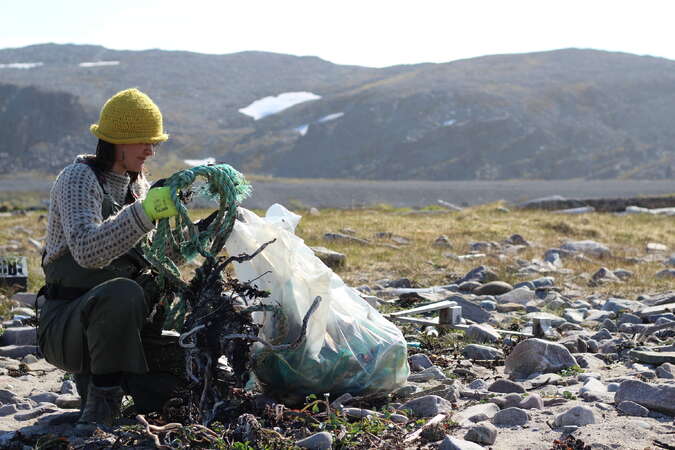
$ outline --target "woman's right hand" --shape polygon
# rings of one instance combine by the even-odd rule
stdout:
[[[178,211],[171,196],[171,187],[154,187],[149,190],[142,204],[144,210],[150,219],[154,221],[165,218],[173,217],[178,215]]]

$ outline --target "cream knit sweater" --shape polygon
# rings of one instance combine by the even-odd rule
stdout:
[[[81,266],[87,268],[102,268],[134,247],[144,235],[154,229],[154,224],[143,210],[140,199],[144,198],[149,187],[145,179],[139,180],[130,187],[140,200],[123,207],[121,211],[103,221],[101,210],[104,193],[93,170],[85,164],[79,163],[84,159],[80,155],[74,163],[64,168],[57,178],[51,190],[46,246],[45,264],[57,258],[69,249],[76,262]],[[107,191],[117,203],[123,206],[130,180],[129,176],[108,171],[103,174],[103,182]]]

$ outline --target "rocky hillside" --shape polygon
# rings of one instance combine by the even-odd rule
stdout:
[[[103,101],[116,91],[134,85],[150,93],[163,110],[172,139],[163,149],[166,154],[186,158],[216,157],[249,172],[296,177],[451,180],[460,179],[670,178],[675,167],[675,129],[671,124],[675,111],[675,62],[652,57],[574,49],[529,54],[490,56],[442,64],[424,64],[377,69],[336,65],[314,57],[300,57],[258,52],[217,55],[161,51],[113,51],[98,46],[49,45],[0,50],[0,83],[70,94],[76,98],[70,107],[86,115],[83,128],[94,119]],[[320,97],[256,119],[239,111],[258,99],[290,92],[310,92]],[[13,147],[14,158],[22,160],[26,147]],[[94,141],[85,134],[81,139],[93,147]],[[74,153],[73,148],[61,147],[61,153]],[[47,136],[47,142],[54,143],[58,136]]]

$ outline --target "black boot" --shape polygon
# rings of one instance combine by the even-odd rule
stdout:
[[[81,373],[79,374],[74,374],[74,381],[76,386],[77,392],[81,399],[80,410],[82,411],[86,403],[87,399],[89,384],[91,376],[89,373]]]
[[[102,425],[110,427],[121,417],[121,405],[123,392],[120,386],[102,387],[96,386],[90,382],[87,396],[87,400],[78,421],[78,428],[87,428],[93,425]]]

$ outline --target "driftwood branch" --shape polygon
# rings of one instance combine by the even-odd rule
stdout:
[[[300,333],[295,342],[287,344],[273,345],[261,338],[256,336],[241,333],[225,335],[220,338],[223,340],[238,339],[242,339],[259,342],[268,348],[272,351],[282,351],[296,348],[304,341],[310,316],[313,314],[318,307],[321,301],[321,297],[317,296],[304,317]]]

